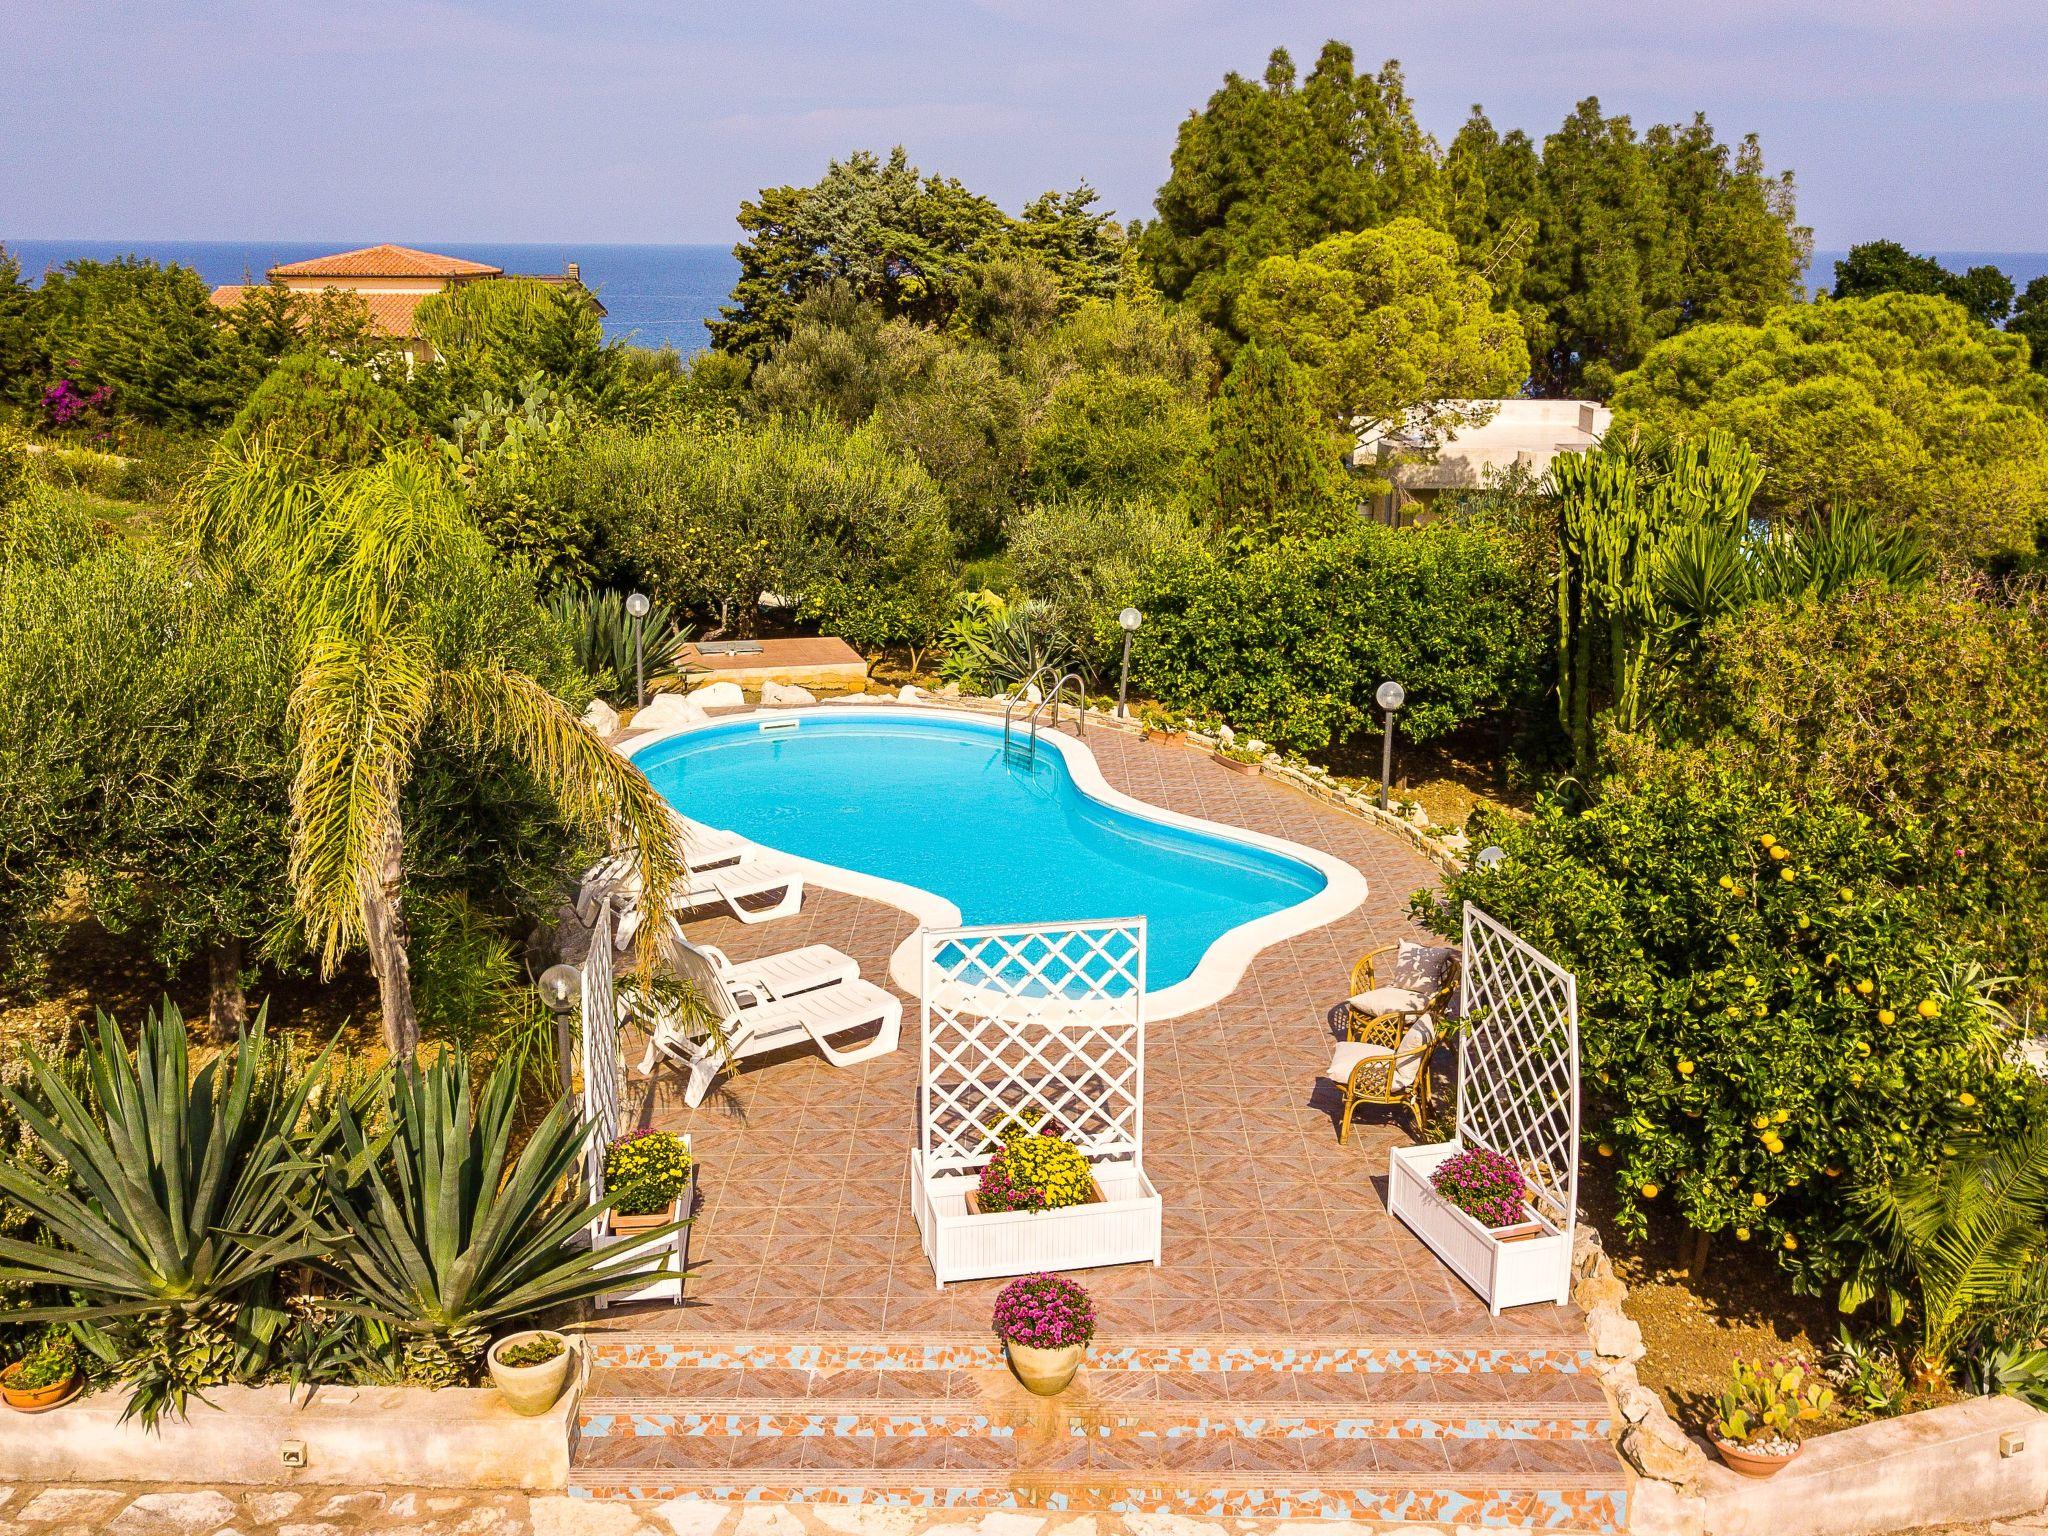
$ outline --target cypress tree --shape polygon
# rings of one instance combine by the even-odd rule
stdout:
[[[1205,490],[1208,511],[1217,528],[1239,538],[1269,539],[1311,535],[1332,530],[1352,513],[1338,443],[1323,425],[1310,400],[1301,369],[1278,347],[1249,345],[1240,350],[1211,409],[1211,454]]]

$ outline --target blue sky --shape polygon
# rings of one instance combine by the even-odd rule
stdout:
[[[1401,58],[1426,127],[1447,140],[1475,99],[1502,125],[1545,132],[1585,93],[1643,123],[1705,110],[1725,137],[1760,131],[1772,164],[1798,172],[1801,212],[1823,249],[1885,234],[1924,249],[2048,250],[2048,201],[2038,190],[2048,151],[2048,34],[2037,0],[1541,0],[1092,0],[806,0],[594,0],[576,5],[525,0],[158,0],[0,0],[0,237],[730,241],[737,202],[763,184],[814,179],[829,156],[903,141],[920,167],[954,174],[1013,208],[1037,191],[1087,178],[1123,213],[1147,213],[1180,121],[1232,68],[1255,74],[1276,43],[1307,64],[1326,35],[1347,39],[1364,62]]]

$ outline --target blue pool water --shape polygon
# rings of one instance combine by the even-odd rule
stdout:
[[[654,743],[633,758],[656,787],[685,814],[785,852],[923,888],[954,903],[967,924],[1145,916],[1148,920],[1147,991],[1185,980],[1215,939],[1238,925],[1297,904],[1325,888],[1325,874],[1304,862],[1235,839],[1167,825],[1106,805],[1079,790],[1057,749],[1005,750],[1000,726],[953,719],[805,715],[796,729],[764,733],[756,720],[740,720]]]

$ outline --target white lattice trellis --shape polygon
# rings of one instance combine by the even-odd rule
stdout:
[[[582,972],[580,1057],[583,1117],[590,1136],[585,1146],[585,1181],[593,1204],[604,1199],[604,1153],[622,1130],[623,1049],[614,964],[614,916],[609,898],[601,903]],[[619,1289],[595,1301],[599,1310],[618,1301],[681,1300],[689,1228],[651,1242],[613,1235],[601,1214],[590,1224],[589,1239],[594,1248],[620,1248],[619,1270],[624,1277],[654,1272],[653,1279],[623,1278]]]
[[[912,1199],[938,1281],[1158,1259],[1159,1200],[1143,1171],[1145,925],[1142,917],[1079,923],[972,927],[925,931],[922,952],[922,1056]],[[1089,1157],[1102,1200],[1056,1212],[982,1214],[969,1209],[967,1195],[1005,1136],[1020,1129],[1062,1136]]]
[[[1389,1206],[1498,1312],[1504,1306],[1569,1299],[1571,1246],[1576,1222],[1579,1144],[1578,1008],[1575,977],[1468,900],[1464,906],[1457,1118],[1452,1142],[1394,1149],[1390,1165]],[[1529,1184],[1529,1229],[1492,1233],[1435,1195],[1429,1177],[1448,1156],[1477,1146],[1515,1162]]]
[[[1469,900],[1464,905],[1463,958],[1463,1004],[1468,1023],[1459,1040],[1457,1136],[1463,1145],[1485,1147],[1519,1164],[1530,1183],[1533,1200],[1544,1216],[1568,1230],[1575,1222],[1579,1143],[1578,1014],[1575,978]]]

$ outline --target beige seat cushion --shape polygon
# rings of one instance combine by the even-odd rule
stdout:
[[[1350,1003],[1353,1009],[1370,1017],[1390,1013],[1410,1013],[1422,1007],[1425,1000],[1423,996],[1412,990],[1397,986],[1382,986],[1351,996]]]
[[[1348,1082],[1353,1071],[1363,1060],[1388,1058],[1397,1052],[1382,1045],[1346,1042],[1337,1046],[1330,1066],[1323,1075],[1340,1084]],[[1416,1051],[1435,1037],[1435,1031],[1426,1020],[1413,1023],[1401,1038],[1399,1052]],[[1418,1053],[1394,1072],[1394,1087],[1401,1092],[1414,1085],[1424,1058]]]
[[[1425,997],[1432,996],[1443,988],[1451,978],[1452,970],[1459,958],[1459,951],[1445,946],[1420,944],[1403,939],[1398,945],[1393,972],[1394,986],[1421,993]]]

